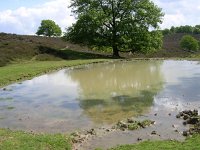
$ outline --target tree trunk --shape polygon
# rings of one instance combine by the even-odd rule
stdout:
[[[115,11],[114,1],[112,0],[112,45],[113,53],[113,57],[121,57],[119,55],[119,51],[117,47],[116,40],[117,42],[117,37],[116,22],[116,14],[115,13],[116,9]]]
[[[119,55],[119,51],[116,45],[115,45],[111,48],[113,48],[113,57],[121,57]]]

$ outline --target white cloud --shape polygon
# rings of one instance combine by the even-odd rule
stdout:
[[[70,5],[70,0],[51,0],[40,6],[29,8],[21,7],[15,10],[9,10],[1,11],[0,14],[0,32],[16,33],[21,34],[34,34],[40,24],[41,20],[45,19],[49,19],[54,20],[60,27],[61,25],[63,32],[65,27],[69,26],[75,21],[73,16],[72,18],[71,14],[71,10],[67,7]]]
[[[163,23],[161,26],[163,28],[168,28],[172,26],[178,26],[184,24],[185,24],[186,21],[184,15],[180,13],[175,13],[177,14],[166,14],[164,18]]]
[[[199,17],[200,11],[200,1],[196,0],[173,0],[151,0],[154,2],[161,8],[163,9],[163,11],[165,14],[164,18],[163,23],[161,26],[161,28],[170,28],[171,26],[190,25],[195,25],[200,24],[199,19],[200,21],[200,15]]]

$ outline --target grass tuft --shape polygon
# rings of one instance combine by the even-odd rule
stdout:
[[[53,134],[55,135],[47,134],[33,134],[20,131],[13,131],[6,129],[0,129],[0,149],[5,150],[47,150],[71,150],[71,147],[70,140],[68,137],[68,136],[61,134]]]
[[[171,141],[147,141],[137,144],[129,145],[125,145],[119,146],[115,148],[109,149],[112,150],[199,150],[200,148],[200,135],[194,135],[193,137],[187,138],[185,142]]]

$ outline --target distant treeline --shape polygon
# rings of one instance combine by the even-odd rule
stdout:
[[[180,33],[193,34],[200,34],[200,25],[193,26],[187,25],[183,26],[175,27],[173,26],[169,29],[167,29],[161,30],[163,34],[163,35],[167,35],[176,33]]]

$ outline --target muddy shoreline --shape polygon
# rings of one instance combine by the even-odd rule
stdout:
[[[100,148],[104,150],[120,145],[127,144],[133,144],[144,141],[163,140],[172,140],[184,142],[186,136],[192,135],[196,133],[200,133],[200,117],[198,114],[198,110],[187,110],[176,113],[179,111],[173,111],[169,112],[163,111],[158,111],[155,113],[151,112],[148,116],[139,117],[136,119],[141,121],[147,118],[153,118],[157,121],[152,121],[152,124],[148,125],[148,126],[132,130],[125,127],[127,129],[121,128],[116,128],[116,125],[113,127],[110,126],[77,132],[71,133],[73,144],[73,150],[93,150],[97,148]],[[185,115],[191,114],[189,118],[184,118]],[[162,121],[157,118],[162,117]],[[185,119],[187,122],[189,123],[185,123]],[[120,121],[121,123],[125,121]],[[194,121],[194,117],[196,120]],[[195,122],[190,121],[192,120]],[[118,122],[117,125],[120,123]],[[193,124],[193,126],[190,125]]]
[[[87,136],[87,138],[81,142],[73,143],[73,150],[93,150],[96,148],[101,148],[104,150],[120,145],[129,144],[134,144],[136,143],[151,140],[149,141],[158,140],[166,140],[185,141],[186,137],[191,135],[195,133],[200,133],[200,116],[196,116],[200,113],[199,112],[200,105],[195,103],[186,103],[181,106],[177,103],[173,109],[165,109],[161,107],[158,109],[152,107],[151,111],[145,115],[134,118],[136,120],[142,121],[143,120],[149,119],[156,122],[145,128],[140,128],[136,130],[130,131],[132,130],[120,130],[114,129],[110,126],[111,127],[105,127],[94,129],[96,134]],[[188,112],[193,112],[190,118],[183,119],[184,116],[178,117],[179,115]],[[199,119],[191,125],[191,123],[186,123],[184,122],[194,117]]]
[[[183,121],[182,119],[178,119],[176,118],[177,112],[171,112],[155,111],[157,112],[153,112],[149,113],[149,115],[136,118],[139,120],[143,120],[149,118],[150,118],[155,121],[155,123],[145,128],[141,128],[136,130],[130,131],[132,130],[126,130],[114,129],[111,127],[104,127],[96,129],[94,129],[95,133],[96,134],[88,134],[87,135],[88,131],[84,131],[83,133],[79,133],[79,135],[82,139],[73,143],[73,150],[93,150],[96,148],[108,149],[109,148],[115,147],[118,145],[128,144],[132,144],[148,140],[171,140],[184,141],[186,137],[182,136],[184,131],[189,129],[189,125],[183,125]],[[159,119],[162,118],[161,120]]]

